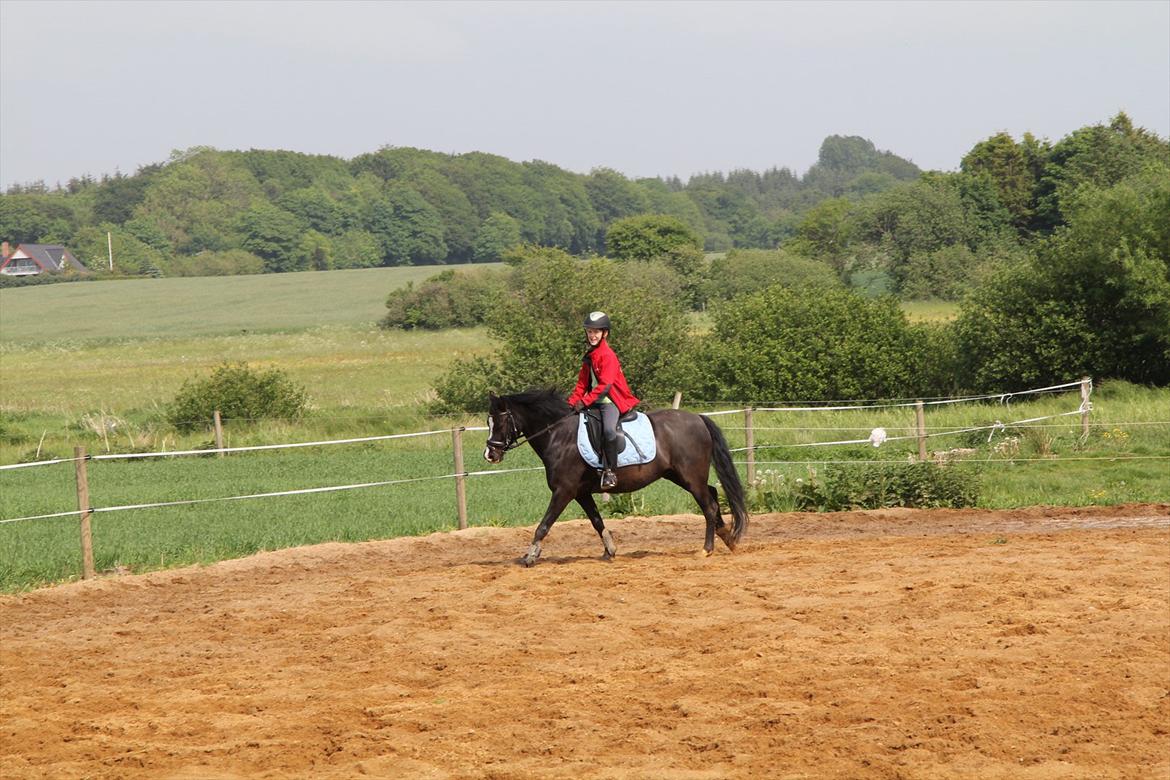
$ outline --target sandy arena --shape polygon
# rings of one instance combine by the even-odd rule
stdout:
[[[619,557],[603,563],[599,540],[585,520],[557,524],[535,569],[516,566],[532,529],[484,529],[365,544],[329,544],[270,553],[215,565],[78,583],[0,599],[0,777],[7,778],[602,778],[1170,778],[1170,504],[1100,508],[991,511],[895,511],[755,516],[740,552],[699,559],[704,524],[698,515],[612,521]]]

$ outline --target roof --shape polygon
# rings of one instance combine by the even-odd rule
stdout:
[[[63,245],[37,244],[19,244],[4,261],[3,265],[18,255],[26,256],[46,271],[58,272],[66,270],[70,266],[73,270],[84,272],[88,270]]]

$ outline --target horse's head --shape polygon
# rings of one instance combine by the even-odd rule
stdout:
[[[488,435],[484,453],[484,459],[493,464],[499,464],[508,450],[514,448],[521,431],[512,414],[508,409],[505,400],[489,392]]]

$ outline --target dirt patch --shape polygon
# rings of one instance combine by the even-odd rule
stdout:
[[[1042,508],[1014,511],[901,511],[757,516],[739,553],[698,559],[703,520],[694,516],[612,521],[619,559],[602,563],[600,542],[586,521],[556,525],[537,568],[515,566],[532,529],[484,529],[383,542],[299,548],[208,566],[74,584],[0,599],[0,776],[7,778],[284,778],[288,777],[555,778],[942,777],[1133,778],[1170,777],[1170,504],[1103,508]]]

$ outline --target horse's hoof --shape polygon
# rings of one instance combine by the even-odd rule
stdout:
[[[696,557],[702,559],[709,557],[713,554],[713,550],[700,549],[696,554]]]
[[[737,545],[733,533],[729,530],[719,529],[717,533],[719,537],[730,551],[734,552]]]
[[[616,545],[615,545],[608,529],[605,529],[602,534],[602,539],[605,550],[604,559],[613,559],[616,555]]]
[[[526,554],[521,558],[520,562],[523,566],[528,567],[534,566],[541,552],[541,548],[539,543],[533,543],[530,547]]]

